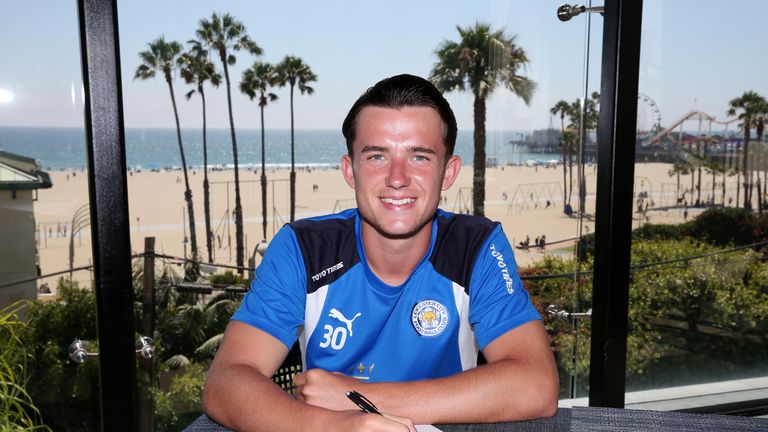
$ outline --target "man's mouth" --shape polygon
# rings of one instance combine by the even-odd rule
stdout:
[[[386,198],[381,198],[381,201],[385,203],[397,206],[401,206],[404,205],[409,204],[415,201],[415,199],[413,198],[404,198],[400,199]]]

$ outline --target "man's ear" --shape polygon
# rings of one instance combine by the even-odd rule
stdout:
[[[345,180],[349,186],[353,189],[355,189],[355,182],[354,177],[353,162],[351,158],[347,153],[341,158],[341,168],[342,174]]]
[[[461,161],[460,157],[456,155],[451,155],[447,161],[442,182],[442,190],[448,190],[453,184],[457,178],[461,169]]]

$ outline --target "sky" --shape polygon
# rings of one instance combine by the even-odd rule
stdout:
[[[159,36],[184,43],[193,37],[200,19],[210,17],[212,12],[228,12],[245,24],[248,33],[265,52],[258,59],[244,52],[236,53],[237,63],[231,70],[236,128],[260,128],[258,107],[236,88],[243,71],[256,60],[277,63],[287,54],[300,56],[318,76],[314,95],[297,95],[294,103],[297,129],[339,129],[349,107],[365,89],[386,76],[409,73],[427,77],[436,60],[434,50],[443,40],[458,40],[457,26],[465,27],[481,21],[506,30],[527,53],[531,63],[521,72],[538,83],[531,105],[501,87],[488,100],[487,129],[530,130],[560,125],[548,112],[559,99],[571,101],[584,95],[587,14],[563,23],[556,18],[556,8],[564,2],[547,0],[471,1],[442,0],[390,1],[295,0],[290,2],[231,0],[207,1],[197,0],[179,1],[119,0],[118,5],[125,126],[143,128],[172,128],[174,121],[167,85],[161,78],[145,81],[132,79],[140,61],[138,53]],[[758,42],[768,40],[768,32],[759,15],[761,0],[744,0],[725,3],[706,0],[644,1],[640,92],[655,101],[665,126],[694,108],[724,119],[728,101],[749,89],[768,96],[768,56],[759,55]],[[34,0],[23,2],[6,1],[0,24],[0,126],[50,126],[83,127],[83,106],[76,1]],[[588,92],[599,90],[603,18],[591,14]],[[199,97],[187,101],[182,95],[190,88],[179,78],[174,84],[182,128],[199,128],[203,124]],[[206,89],[209,127],[228,128],[225,87]],[[273,90],[281,98],[265,109],[266,128],[290,127],[288,91],[284,88]],[[472,130],[472,96],[467,93],[449,93],[447,97],[457,115],[460,130]],[[640,104],[640,123],[648,123],[653,115],[647,104]]]

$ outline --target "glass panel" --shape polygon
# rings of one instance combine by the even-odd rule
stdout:
[[[96,352],[96,312],[92,281],[92,267],[82,88],[77,12],[75,2],[50,1],[16,4],[0,17],[0,39],[4,41],[3,54],[6,59],[0,66],[0,306],[5,307],[22,298],[28,301],[0,312],[0,327],[3,367],[12,366],[15,381],[26,390],[21,399],[37,408],[27,410],[17,423],[19,430],[31,428],[33,423],[43,423],[55,430],[100,430],[98,360],[95,356],[80,365],[68,358],[69,344],[76,338],[89,342],[91,352]],[[12,389],[4,385],[0,398],[8,402]],[[6,411],[3,419],[13,418]]]
[[[730,412],[749,411],[755,389],[765,388],[768,317],[768,286],[763,255],[765,223],[766,145],[763,135],[768,83],[764,73],[766,58],[752,55],[752,41],[765,39],[768,34],[757,13],[764,4],[752,0],[727,3],[685,1],[673,2],[645,1],[638,106],[637,161],[635,168],[635,200],[627,382],[627,406],[664,410],[685,409]],[[706,58],[706,67],[691,66]]]
[[[211,47],[198,32],[201,18],[210,21],[214,10],[207,3],[124,1],[119,3],[132,241],[138,255],[146,237],[155,238],[155,291],[154,316],[145,315],[153,324],[159,351],[152,378],[156,426],[175,427],[183,423],[175,416],[199,413],[199,392],[175,393],[170,389],[186,382],[199,390],[226,319],[241,297],[231,292],[224,303],[216,303],[222,287],[243,287],[237,267],[251,268],[260,261],[261,244],[294,215],[298,219],[354,207],[354,195],[339,173],[339,162],[346,149],[340,126],[350,106],[364,90],[384,77],[408,72],[428,77],[438,59],[435,52],[443,41],[460,39],[456,27],[472,28],[476,22],[488,23],[493,31],[503,29],[529,60],[515,72],[535,82],[529,104],[500,83],[486,100],[485,215],[504,224],[509,241],[517,247],[517,260],[542,316],[549,304],[575,313],[588,310],[589,276],[574,277],[574,271],[590,271],[590,261],[575,261],[575,240],[594,228],[594,123],[588,122],[584,134],[579,133],[583,102],[598,88],[599,67],[589,68],[589,85],[585,85],[586,40],[591,41],[591,59],[600,59],[601,17],[593,17],[591,36],[587,36],[587,13],[563,24],[557,18],[558,2],[491,1],[480,4],[463,1],[432,3],[398,1],[376,4],[301,2],[300,7],[284,8],[275,3],[252,5],[236,2],[215,12],[228,13],[245,25],[245,32],[264,52],[259,56],[226,48],[236,58],[225,69],[218,50],[196,57],[194,38],[204,50]],[[460,128],[456,150],[464,165],[458,183],[443,195],[442,209],[459,213],[473,212],[474,117],[472,92],[447,92]],[[312,94],[286,87],[267,87],[278,99],[268,99],[261,118],[258,89],[251,80],[255,101],[240,90],[244,72],[256,61],[278,64],[287,55],[299,56],[315,75]],[[546,318],[561,365],[562,397],[585,396],[589,328],[581,324],[578,341],[574,336],[574,321]],[[165,75],[157,46],[175,41],[180,43]],[[209,78],[201,87],[186,82],[193,67],[209,63]],[[291,211],[291,163],[296,171],[295,213]],[[215,266],[201,265],[199,275],[190,260],[196,257]],[[580,183],[587,184],[584,208],[579,204]],[[238,182],[242,214],[242,231],[238,227]],[[584,164],[579,165],[579,142],[585,142]],[[295,128],[295,159],[292,163],[292,124]],[[231,86],[231,118],[228,103],[228,74]],[[175,61],[185,53],[189,54],[181,68]],[[573,368],[573,353],[578,354],[578,366]],[[215,307],[220,313],[204,314]],[[234,135],[238,157],[234,158]]]

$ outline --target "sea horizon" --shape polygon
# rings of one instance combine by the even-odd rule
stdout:
[[[87,166],[84,128],[54,126],[46,127],[24,126],[1,126],[0,131],[0,150],[35,159],[42,170],[83,169]],[[125,134],[127,167],[131,169],[180,169],[181,164],[175,128],[125,127]],[[340,129],[295,129],[295,166],[300,167],[337,167],[342,156],[346,152],[346,144]],[[486,156],[501,165],[551,161],[560,158],[560,153],[532,153],[510,143],[532,133],[534,131],[508,130],[486,130]],[[268,128],[265,132],[265,165],[269,169],[290,168],[290,129]],[[208,167],[225,169],[233,167],[230,128],[207,128]],[[236,132],[239,166],[245,169],[261,167],[261,128],[237,128]],[[187,166],[192,169],[199,169],[203,167],[202,127],[181,129]],[[461,157],[463,165],[471,165],[473,161],[473,130],[459,130],[454,153]]]

